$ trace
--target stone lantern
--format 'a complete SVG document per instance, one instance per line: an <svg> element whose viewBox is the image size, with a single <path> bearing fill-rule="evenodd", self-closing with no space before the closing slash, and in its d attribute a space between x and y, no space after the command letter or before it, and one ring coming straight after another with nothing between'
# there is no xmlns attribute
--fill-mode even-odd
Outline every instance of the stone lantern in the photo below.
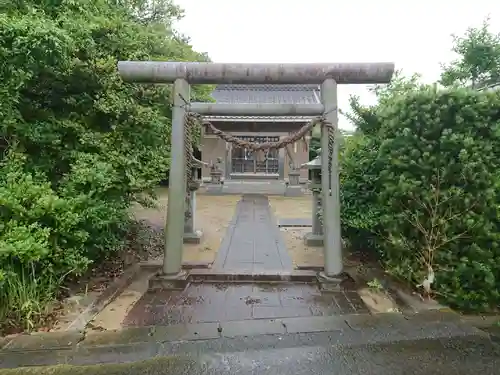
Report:
<svg viewBox="0 0 500 375"><path fill-rule="evenodd" d="M186 197L186 201L184 225L183 243L199 244L201 241L202 231L196 229L196 193L201 185L201 168L203 164L197 161L193 161L191 173L192 179L186 183L188 183L188 193Z"/></svg>
<svg viewBox="0 0 500 375"><path fill-rule="evenodd" d="M321 161L320 150L318 150L318 156L314 159L302 165L301 168L309 169L311 182L309 188L313 192L312 207L312 231L308 233L304 236L304 242L306 246L323 246L323 229L319 215L321 204Z"/></svg>

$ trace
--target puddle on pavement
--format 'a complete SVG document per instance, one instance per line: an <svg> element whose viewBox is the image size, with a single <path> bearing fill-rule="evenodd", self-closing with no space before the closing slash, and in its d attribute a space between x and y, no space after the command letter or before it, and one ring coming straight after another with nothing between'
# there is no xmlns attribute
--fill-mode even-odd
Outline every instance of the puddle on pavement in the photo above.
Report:
<svg viewBox="0 0 500 375"><path fill-rule="evenodd" d="M246 304L249 305L257 304L261 304L262 303L262 299L258 298L250 297L245 297L244 299Z"/></svg>
<svg viewBox="0 0 500 375"><path fill-rule="evenodd" d="M257 284L256 287L259 291L268 292L283 292L287 290L288 289L284 286L277 286L274 284ZM299 285L301 284L294 284L294 286ZM308 284L303 284L306 285Z"/></svg>

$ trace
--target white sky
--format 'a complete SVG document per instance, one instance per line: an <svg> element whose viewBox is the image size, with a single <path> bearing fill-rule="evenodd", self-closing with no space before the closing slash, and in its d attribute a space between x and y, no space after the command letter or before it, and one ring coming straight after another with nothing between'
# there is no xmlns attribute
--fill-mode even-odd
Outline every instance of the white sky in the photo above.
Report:
<svg viewBox="0 0 500 375"><path fill-rule="evenodd" d="M190 37L194 48L201 52L207 52L214 62L265 62L270 63L305 62L377 62L392 61L407 74L417 72L422 74L425 81L436 81L440 73L440 63L449 61L454 58L450 50L452 42L451 33L461 34L470 26L480 26L483 19L490 15L492 31L500 32L500 0L476 0L472 1L432 0L407 1L385 0L222 0L173 0L185 10L186 16L177 26L180 31ZM347 111L349 94L359 95L364 103L373 103L374 99L364 85L344 85L339 87L339 107ZM340 128L351 129L350 123L340 118Z"/></svg>

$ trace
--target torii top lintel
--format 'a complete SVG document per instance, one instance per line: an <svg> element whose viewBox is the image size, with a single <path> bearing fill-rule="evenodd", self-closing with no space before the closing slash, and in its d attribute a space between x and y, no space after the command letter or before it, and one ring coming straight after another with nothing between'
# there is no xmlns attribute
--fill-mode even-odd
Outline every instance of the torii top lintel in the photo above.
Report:
<svg viewBox="0 0 500 375"><path fill-rule="evenodd" d="M178 79L185 79L191 84L320 84L328 78L332 78L339 84L379 84L388 83L391 79L395 69L394 63L383 62L379 63L312 63L258 64L248 63L244 64L232 63L188 62L127 61L120 61L117 66L121 76L125 81L143 83L171 83Z"/></svg>

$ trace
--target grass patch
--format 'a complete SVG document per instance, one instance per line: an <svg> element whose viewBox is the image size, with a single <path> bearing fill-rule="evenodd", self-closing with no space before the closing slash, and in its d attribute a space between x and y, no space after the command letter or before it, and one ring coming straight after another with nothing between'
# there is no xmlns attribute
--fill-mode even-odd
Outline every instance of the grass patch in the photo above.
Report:
<svg viewBox="0 0 500 375"><path fill-rule="evenodd" d="M54 278L52 273L38 270L33 265L28 268L22 268L15 272L6 272L4 278L0 284L0 333L7 334L22 331L31 331L43 325L52 318L52 314L56 297L63 280Z"/></svg>

